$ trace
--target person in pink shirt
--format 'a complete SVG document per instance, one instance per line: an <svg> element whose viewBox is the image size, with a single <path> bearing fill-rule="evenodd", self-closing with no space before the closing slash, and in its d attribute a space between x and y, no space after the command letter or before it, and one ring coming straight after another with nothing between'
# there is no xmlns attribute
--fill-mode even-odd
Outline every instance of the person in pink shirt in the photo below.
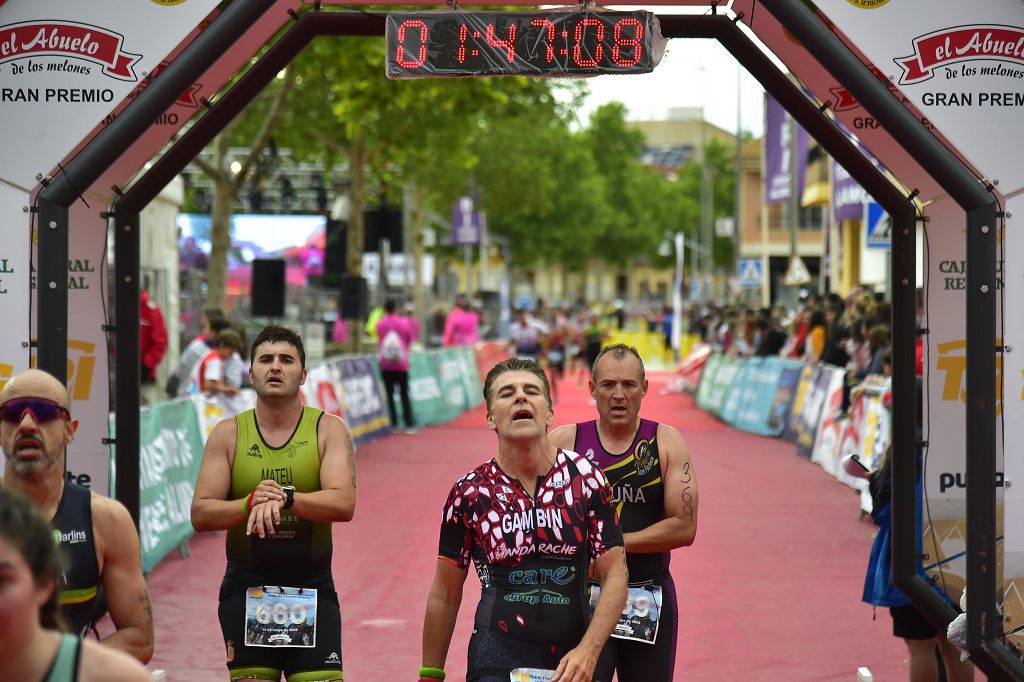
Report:
<svg viewBox="0 0 1024 682"><path fill-rule="evenodd" d="M449 315L446 322L443 339L443 345L447 347L451 346L468 345L476 344L479 340L479 315L471 309L468 299L463 295L459 295L456 301L456 306Z"/></svg>
<svg viewBox="0 0 1024 682"><path fill-rule="evenodd" d="M398 314L395 300L387 300L384 306L384 314L377 323L376 328L378 340L378 357L385 389L390 418L392 425L397 425L397 417L394 394L395 387L399 389L406 429L410 431L414 429L415 423L409 392L409 349L417 334L415 328L410 319Z"/></svg>

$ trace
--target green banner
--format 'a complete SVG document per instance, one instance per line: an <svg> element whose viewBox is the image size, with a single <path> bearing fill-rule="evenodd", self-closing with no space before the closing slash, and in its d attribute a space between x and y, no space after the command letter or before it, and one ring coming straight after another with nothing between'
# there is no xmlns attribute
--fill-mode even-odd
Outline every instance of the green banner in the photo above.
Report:
<svg viewBox="0 0 1024 682"><path fill-rule="evenodd" d="M450 412L450 419L454 419L468 408L465 384L462 377L463 373L458 349L446 349L437 352L437 365L442 393L448 405Z"/></svg>
<svg viewBox="0 0 1024 682"><path fill-rule="evenodd" d="M193 534L190 517L190 511L204 447L195 408L190 400L179 400L141 409L140 416L140 536L142 548L142 570L148 574L161 559Z"/></svg>
<svg viewBox="0 0 1024 682"><path fill-rule="evenodd" d="M709 408L709 400L713 391L712 390L715 385L715 379L723 356L717 353L713 353L708 359L702 372L695 400L698 406L706 412Z"/></svg>
<svg viewBox="0 0 1024 682"><path fill-rule="evenodd" d="M471 347L468 346L458 347L457 351L460 357L460 371L467 400L466 409L471 409L483 403L482 386L477 367L475 352Z"/></svg>
<svg viewBox="0 0 1024 682"><path fill-rule="evenodd" d="M455 416L450 409L443 395L438 373L437 360L437 352L415 352L410 354L409 387L413 413L418 426L423 426L447 422ZM401 403L396 394L396 406Z"/></svg>

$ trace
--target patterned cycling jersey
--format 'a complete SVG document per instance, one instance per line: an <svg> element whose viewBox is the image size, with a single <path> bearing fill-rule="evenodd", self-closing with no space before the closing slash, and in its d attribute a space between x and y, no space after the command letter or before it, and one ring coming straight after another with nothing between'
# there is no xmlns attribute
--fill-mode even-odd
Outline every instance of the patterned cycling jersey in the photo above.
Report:
<svg viewBox="0 0 1024 682"><path fill-rule="evenodd" d="M532 498L518 481L505 474L494 459L479 466L454 485L445 506L440 533L439 558L465 570L473 559L483 589L475 620L476 626L495 630L523 641L546 645L577 644L585 630L590 616L586 594L589 562L612 547L624 545L612 502L612 493L602 472L576 453L558 449L552 470L538 480L535 494Z"/></svg>

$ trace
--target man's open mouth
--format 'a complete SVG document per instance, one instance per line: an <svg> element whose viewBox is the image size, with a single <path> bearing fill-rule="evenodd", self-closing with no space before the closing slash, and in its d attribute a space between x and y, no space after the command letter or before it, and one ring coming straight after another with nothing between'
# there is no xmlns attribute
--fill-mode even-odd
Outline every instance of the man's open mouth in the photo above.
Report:
<svg viewBox="0 0 1024 682"><path fill-rule="evenodd" d="M512 417L513 421L522 420L532 420L534 415L528 410L523 409L513 412Z"/></svg>

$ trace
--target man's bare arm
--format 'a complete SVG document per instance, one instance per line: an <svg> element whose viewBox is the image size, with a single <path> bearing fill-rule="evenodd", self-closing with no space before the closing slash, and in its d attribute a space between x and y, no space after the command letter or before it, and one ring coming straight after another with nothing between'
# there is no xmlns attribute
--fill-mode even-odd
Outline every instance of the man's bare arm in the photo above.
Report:
<svg viewBox="0 0 1024 682"><path fill-rule="evenodd" d="M292 511L303 518L320 522L347 522L353 518L356 502L356 466L354 442L347 426L342 419L334 415L324 413L319 422L318 436L323 448L320 471L321 491L307 493L296 492Z"/></svg>
<svg viewBox="0 0 1024 682"><path fill-rule="evenodd" d="M116 631L102 640L103 644L128 653L143 663L148 663L153 656L154 640L153 617L148 590L141 568L141 551L138 532L128 511L120 502L94 494L92 498L93 523L100 569L100 577L104 590L108 609Z"/></svg>
<svg viewBox="0 0 1024 682"><path fill-rule="evenodd" d="M688 448L681 434L674 428L663 424L658 427L657 439L661 461L666 518L651 525L640 531L624 534L626 550L632 553L652 553L670 551L676 548L691 545L694 541L697 528L698 490L696 475Z"/></svg>
<svg viewBox="0 0 1024 682"><path fill-rule="evenodd" d="M453 565L444 559L439 558L436 565L434 581L429 592L424 620L422 639L423 655L423 666L443 669L445 664L463 595L463 590L468 571Z"/></svg>
<svg viewBox="0 0 1024 682"><path fill-rule="evenodd" d="M600 653L610 635L614 630L626 602L628 577L624 550L620 547L612 547L592 562L592 568L596 573L600 586L600 592L595 610L588 627L579 645L572 650L559 662L553 682L591 682Z"/></svg>
<svg viewBox="0 0 1024 682"><path fill-rule="evenodd" d="M575 447L576 431L576 424L565 424L554 429L548 434L549 442L557 448L567 450L571 450Z"/></svg>
<svg viewBox="0 0 1024 682"><path fill-rule="evenodd" d="M237 430L235 419L231 418L217 424L208 438L204 451L203 458L195 489L191 511L191 519L194 529L198 532L229 529L246 521L249 515L243 506L244 499L228 500L231 483L231 462L230 457L235 445Z"/></svg>

